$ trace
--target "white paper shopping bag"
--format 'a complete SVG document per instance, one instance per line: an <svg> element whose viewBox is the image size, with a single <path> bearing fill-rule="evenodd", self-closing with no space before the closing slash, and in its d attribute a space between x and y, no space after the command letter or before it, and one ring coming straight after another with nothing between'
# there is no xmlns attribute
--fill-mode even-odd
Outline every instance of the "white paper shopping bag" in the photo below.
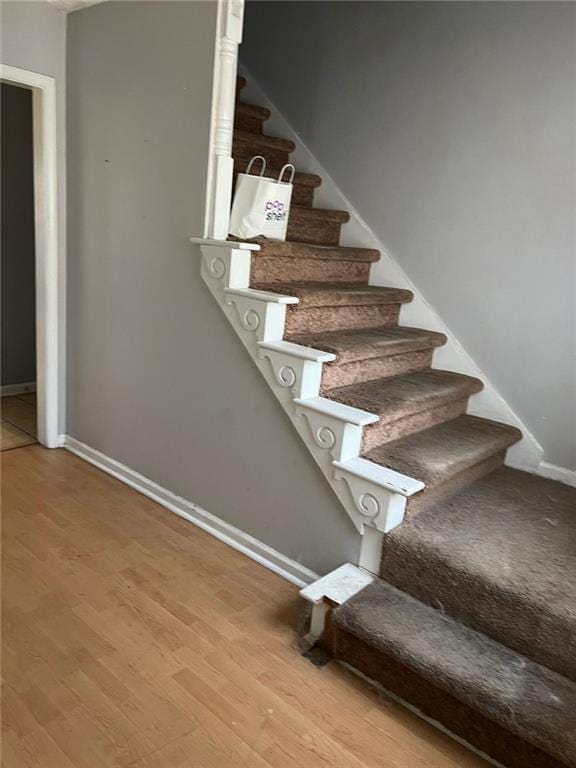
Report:
<svg viewBox="0 0 576 768"><path fill-rule="evenodd" d="M271 239L285 240L289 214L295 168L289 163L282 168L277 181L264 176L266 161L262 156L256 156L249 162L246 174L239 174L230 219L230 234L243 239L250 239L261 235ZM250 173L253 163L259 159L262 164L260 175L254 175ZM283 181L286 170L290 171L290 182Z"/></svg>

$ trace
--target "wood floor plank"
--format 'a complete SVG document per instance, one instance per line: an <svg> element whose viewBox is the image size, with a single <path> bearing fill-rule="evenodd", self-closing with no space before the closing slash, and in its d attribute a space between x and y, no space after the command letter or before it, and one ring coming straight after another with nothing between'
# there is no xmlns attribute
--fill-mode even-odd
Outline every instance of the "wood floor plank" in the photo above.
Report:
<svg viewBox="0 0 576 768"><path fill-rule="evenodd" d="M59 747L45 730L41 728L19 740L11 733L3 733L2 748L2 768L76 768L76 766Z"/></svg>
<svg viewBox="0 0 576 768"><path fill-rule="evenodd" d="M32 444L36 442L36 438L32 435L27 433L15 425L3 419L0 422L0 451L6 451Z"/></svg>
<svg viewBox="0 0 576 768"><path fill-rule="evenodd" d="M294 631L300 606L296 588L256 563L71 454L32 446L2 453L3 557L3 768L323 768L485 768L486 763L333 662L319 670L300 655Z"/></svg>

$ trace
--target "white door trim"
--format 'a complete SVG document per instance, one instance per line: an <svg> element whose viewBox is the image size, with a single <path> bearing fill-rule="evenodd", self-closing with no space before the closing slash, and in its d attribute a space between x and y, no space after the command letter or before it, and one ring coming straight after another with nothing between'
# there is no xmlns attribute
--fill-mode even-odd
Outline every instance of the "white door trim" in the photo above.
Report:
<svg viewBox="0 0 576 768"><path fill-rule="evenodd" d="M58 217L58 193L57 164L58 150L56 91L56 83L54 78L34 72L2 64L1 77L5 82L30 88L33 93L34 190L35 221L37 393L38 409L38 441L47 447L57 447L60 443L59 417L60 403L64 400L58 396L64 385L60 363L64 351L60 348L60 317L59 308L64 300L62 290L65 265L60 244Z"/></svg>

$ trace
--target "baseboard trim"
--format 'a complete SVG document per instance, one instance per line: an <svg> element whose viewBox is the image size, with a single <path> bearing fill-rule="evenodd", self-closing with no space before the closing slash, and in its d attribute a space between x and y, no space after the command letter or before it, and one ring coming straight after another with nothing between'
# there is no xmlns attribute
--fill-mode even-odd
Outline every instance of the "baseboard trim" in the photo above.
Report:
<svg viewBox="0 0 576 768"><path fill-rule="evenodd" d="M545 461L541 461L536 467L528 466L521 462L507 459L506 465L515 469L552 480L563 483L572 487L576 487L576 471L549 463Z"/></svg>
<svg viewBox="0 0 576 768"><path fill-rule="evenodd" d="M15 396L21 394L36 392L36 382L26 382L28 383L6 384L0 386L0 397L9 396Z"/></svg>
<svg viewBox="0 0 576 768"><path fill-rule="evenodd" d="M205 510L199 506L173 493L132 469L69 435L64 435L62 442L63 447L171 511L192 523L283 578L301 588L317 580L320 576L309 569Z"/></svg>
<svg viewBox="0 0 576 768"><path fill-rule="evenodd" d="M537 474L543 477L561 482L573 487L576 487L576 471L566 468L551 464L543 460L534 471Z"/></svg>

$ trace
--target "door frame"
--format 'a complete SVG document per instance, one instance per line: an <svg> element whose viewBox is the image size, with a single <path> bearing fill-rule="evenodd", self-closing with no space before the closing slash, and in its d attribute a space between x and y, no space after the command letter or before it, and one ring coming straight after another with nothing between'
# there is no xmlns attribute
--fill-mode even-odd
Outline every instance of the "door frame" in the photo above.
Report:
<svg viewBox="0 0 576 768"><path fill-rule="evenodd" d="M54 78L38 73L2 64L0 74L3 82L27 88L33 92L34 209L35 229L36 325L37 411L38 441L49 449L61 446L60 413L64 406L64 367L65 311L65 255L59 223L58 171L57 85Z"/></svg>

